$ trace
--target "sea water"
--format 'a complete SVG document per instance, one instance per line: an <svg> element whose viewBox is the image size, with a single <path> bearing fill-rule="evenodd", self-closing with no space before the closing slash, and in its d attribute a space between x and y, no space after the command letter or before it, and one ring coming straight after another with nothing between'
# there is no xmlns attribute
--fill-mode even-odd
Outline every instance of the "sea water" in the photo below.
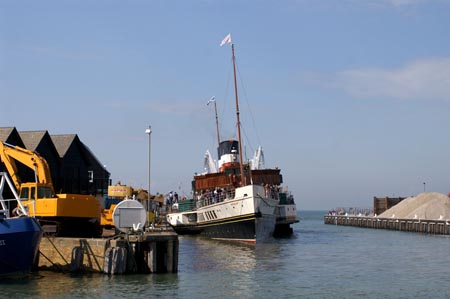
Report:
<svg viewBox="0 0 450 299"><path fill-rule="evenodd" d="M0 298L189 298L411 298L450 298L450 238L446 236L436 236L423 234L330 225L323 224L323 212L300 212L301 222L294 225L294 236L287 239L279 239L253 247L209 240L196 236L179 236L179 272L175 274L129 275L73 275L42 271L26 279L0 280Z"/></svg>

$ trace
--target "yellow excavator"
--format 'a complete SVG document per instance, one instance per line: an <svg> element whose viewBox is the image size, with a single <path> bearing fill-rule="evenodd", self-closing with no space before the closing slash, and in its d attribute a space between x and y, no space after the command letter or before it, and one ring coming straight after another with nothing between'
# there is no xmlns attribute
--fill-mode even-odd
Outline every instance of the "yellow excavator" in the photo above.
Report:
<svg viewBox="0 0 450 299"><path fill-rule="evenodd" d="M10 145L1 141L0 144L0 159L5 166L19 194L22 204L27 210L30 216L36 217L39 221L44 231L48 234L63 237L99 237L102 233L102 229L100 225L100 204L94 196L77 194L55 194L50 171L47 161L41 156L33 151L16 146ZM21 163L34 171L35 175L35 182L22 182L19 176L17 162Z"/></svg>

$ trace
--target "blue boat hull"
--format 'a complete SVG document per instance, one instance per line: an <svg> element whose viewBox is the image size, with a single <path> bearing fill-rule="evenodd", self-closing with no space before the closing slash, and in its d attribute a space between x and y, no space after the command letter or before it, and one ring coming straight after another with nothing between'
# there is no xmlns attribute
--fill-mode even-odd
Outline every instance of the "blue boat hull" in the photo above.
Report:
<svg viewBox="0 0 450 299"><path fill-rule="evenodd" d="M7 276L26 275L31 271L35 260L38 253L40 241L43 233L41 227L34 218L28 217L21 217L19 218L0 219L0 276Z"/></svg>

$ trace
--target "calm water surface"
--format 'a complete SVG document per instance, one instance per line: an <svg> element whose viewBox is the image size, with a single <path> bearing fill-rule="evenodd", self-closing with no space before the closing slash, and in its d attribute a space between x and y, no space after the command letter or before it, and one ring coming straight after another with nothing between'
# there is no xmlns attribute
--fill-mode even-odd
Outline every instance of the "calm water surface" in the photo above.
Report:
<svg viewBox="0 0 450 299"><path fill-rule="evenodd" d="M259 244L255 247L218 242L195 237L180 237L179 274L109 276L103 275L73 275L44 272L24 280L0 280L1 298L274 298L450 298L450 238L445 236L432 236L413 233L324 225L322 217L325 212L304 212L300 214L301 222L294 226L295 236L289 239L282 239L266 244Z"/></svg>

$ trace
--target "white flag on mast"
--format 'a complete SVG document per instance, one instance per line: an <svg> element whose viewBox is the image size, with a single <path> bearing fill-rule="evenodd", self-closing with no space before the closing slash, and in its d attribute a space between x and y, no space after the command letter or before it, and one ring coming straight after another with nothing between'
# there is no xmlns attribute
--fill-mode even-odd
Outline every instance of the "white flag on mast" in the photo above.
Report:
<svg viewBox="0 0 450 299"><path fill-rule="evenodd" d="M228 43L231 43L231 34L229 34L221 41L220 46L222 46Z"/></svg>
<svg viewBox="0 0 450 299"><path fill-rule="evenodd" d="M215 101L215 96L211 97L208 101L207 104L208 106L211 102Z"/></svg>

